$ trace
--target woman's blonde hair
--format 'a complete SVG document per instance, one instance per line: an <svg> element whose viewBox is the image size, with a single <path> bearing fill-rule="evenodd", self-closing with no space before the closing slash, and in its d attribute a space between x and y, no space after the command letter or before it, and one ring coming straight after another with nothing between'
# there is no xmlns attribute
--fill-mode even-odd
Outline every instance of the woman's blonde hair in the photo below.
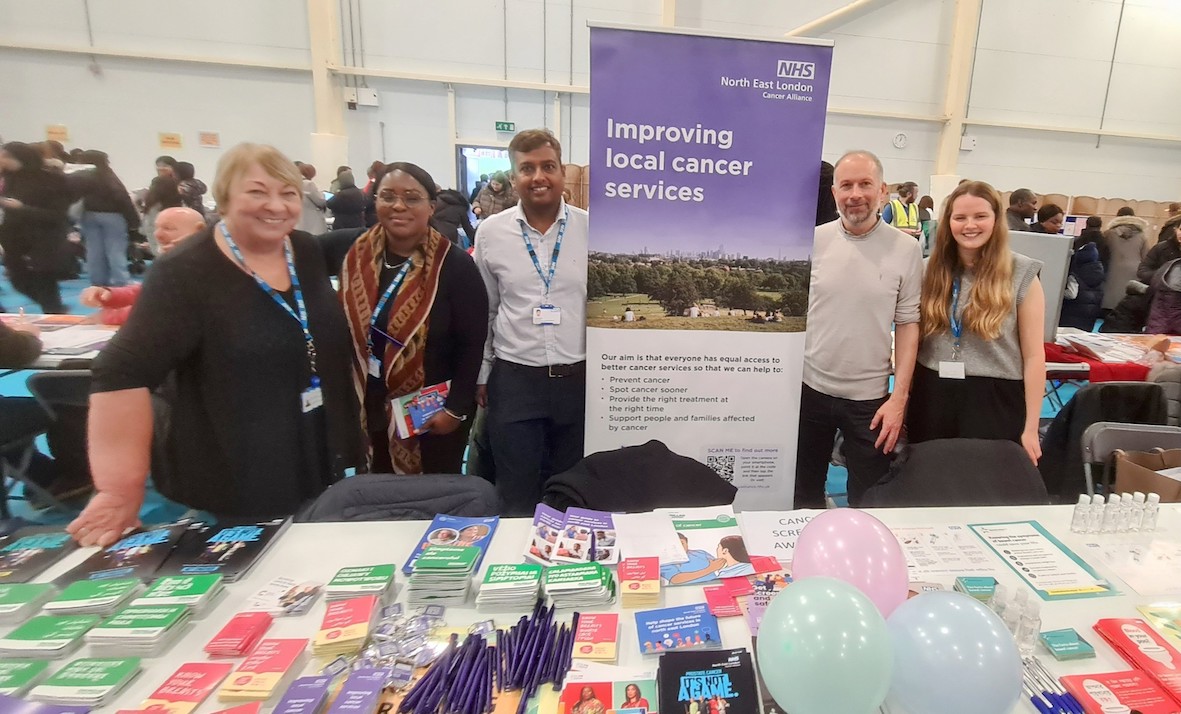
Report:
<svg viewBox="0 0 1181 714"><path fill-rule="evenodd" d="M234 181L243 176L253 164L257 164L271 177L298 190L302 190L303 177L293 162L273 146L243 142L229 149L221 158L218 163L212 187L212 193L220 212L228 205L231 187Z"/></svg>
<svg viewBox="0 0 1181 714"><path fill-rule="evenodd" d="M953 280L966 268L960 259L957 245L951 231L951 216L956 200L966 194L986 200L994 214L994 227L974 266L975 279L963 315L964 328L987 340L996 339L1000 334L1002 323L1012 310L1014 295L1012 282L1013 258L1008 246L1008 231L998 192L986 182L970 181L958 186L944 202L936 233L935 242L923 280L920 311L922 335L926 337L949 331Z"/></svg>

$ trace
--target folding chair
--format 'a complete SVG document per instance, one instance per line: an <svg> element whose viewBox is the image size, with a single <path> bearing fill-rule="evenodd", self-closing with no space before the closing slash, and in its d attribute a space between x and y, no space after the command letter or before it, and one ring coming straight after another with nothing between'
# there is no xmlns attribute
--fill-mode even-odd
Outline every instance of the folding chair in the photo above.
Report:
<svg viewBox="0 0 1181 714"><path fill-rule="evenodd" d="M49 495L28 475L36 450L35 440L46 431L51 422L49 417L40 405L28 398L0 398L0 416L2 420L0 427L0 481L3 485L0 495L0 518L7 519L11 516L8 504L10 493L17 483L23 483L27 494L30 490L41 496Z"/></svg>
<svg viewBox="0 0 1181 714"><path fill-rule="evenodd" d="M1113 477L1113 470L1110 466L1110 459L1113 452L1118 449L1129 451L1150 451L1155 448L1170 449L1181 448L1181 427L1171 426L1106 422L1095 422L1086 428L1081 440L1083 466L1088 495L1096 494L1092 464L1104 464L1104 494L1110 493Z"/></svg>
<svg viewBox="0 0 1181 714"><path fill-rule="evenodd" d="M26 382L27 389L47 415L49 420L43 432L55 421L59 419L64 407L88 407L91 378L91 372L87 370L47 370L33 373ZM69 506L58 498L51 495L43 488L32 484L41 500L54 509L74 513L77 509ZM71 444L71 448L85 449L85 442L77 444ZM26 489L31 484L25 479Z"/></svg>

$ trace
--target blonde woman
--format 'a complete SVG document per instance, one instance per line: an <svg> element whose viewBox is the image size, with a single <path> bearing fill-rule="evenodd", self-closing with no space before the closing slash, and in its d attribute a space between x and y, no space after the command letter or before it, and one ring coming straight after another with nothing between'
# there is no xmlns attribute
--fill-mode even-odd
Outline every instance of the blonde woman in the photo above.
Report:
<svg viewBox="0 0 1181 714"><path fill-rule="evenodd" d="M921 304L921 341L907 419L909 439L913 443L942 438L975 438L1009 440L1019 443L1036 465L1041 453L1037 430L1045 377L1043 338L1045 296L1037 274L1042 264L1010 250L998 192L986 182L970 181L962 184L946 199L923 280Z"/></svg>

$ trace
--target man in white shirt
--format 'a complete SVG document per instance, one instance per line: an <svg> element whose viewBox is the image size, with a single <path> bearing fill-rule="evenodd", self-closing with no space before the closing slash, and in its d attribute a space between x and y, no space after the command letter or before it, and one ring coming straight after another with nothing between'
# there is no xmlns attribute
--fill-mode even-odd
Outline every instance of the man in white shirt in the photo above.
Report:
<svg viewBox="0 0 1181 714"><path fill-rule="evenodd" d="M542 496L542 486L549 476L569 469L583 457L585 410L585 340L588 213L563 201L564 178L560 142L547 130L525 130L516 135L509 146L512 184L520 198L519 204L487 218L479 225L474 257L487 289L489 300L489 335L477 389L477 401L488 410L486 422L503 516L531 515Z"/></svg>
<svg viewBox="0 0 1181 714"><path fill-rule="evenodd" d="M921 249L917 241L879 218L878 211L886 195L881 162L870 152L858 151L843 155L835 165L833 192L840 218L816 228L813 250L796 470L795 507L824 508L827 467L837 430L842 431L848 471L848 503L855 507L866 490L887 474L889 457L901 432L919 345L919 310L922 275ZM895 328L894 389L890 394L892 324Z"/></svg>

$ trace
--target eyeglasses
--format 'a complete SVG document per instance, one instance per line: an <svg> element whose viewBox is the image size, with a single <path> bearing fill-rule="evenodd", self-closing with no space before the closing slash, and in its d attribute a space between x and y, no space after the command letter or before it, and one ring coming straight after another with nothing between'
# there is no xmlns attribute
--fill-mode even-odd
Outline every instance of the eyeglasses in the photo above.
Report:
<svg viewBox="0 0 1181 714"><path fill-rule="evenodd" d="M388 204L395 205L400 202L407 208L416 208L430 201L427 197L416 194L412 194L403 196L395 194L384 194L379 194L379 200Z"/></svg>

